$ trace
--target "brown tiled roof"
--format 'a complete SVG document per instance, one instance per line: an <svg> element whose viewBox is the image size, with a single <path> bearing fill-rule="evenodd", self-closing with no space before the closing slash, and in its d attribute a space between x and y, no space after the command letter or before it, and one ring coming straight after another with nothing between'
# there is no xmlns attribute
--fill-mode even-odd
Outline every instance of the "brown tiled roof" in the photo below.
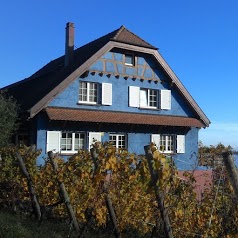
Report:
<svg viewBox="0 0 238 238"><path fill-rule="evenodd" d="M104 123L112 123L146 125L156 125L175 126L196 127L200 128L206 126L202 122L194 118L183 117L175 116L169 116L153 115L134 113L115 112L109 111L87 110L78 109L58 108L49 107L45 109L50 120L65 121L74 121Z"/></svg>
<svg viewBox="0 0 238 238"><path fill-rule="evenodd" d="M111 40L112 40L124 43L133 45L140 46L148 48L157 49L157 48L153 46L136 35L128 30L123 26L121 26L121 27L114 36Z"/></svg>

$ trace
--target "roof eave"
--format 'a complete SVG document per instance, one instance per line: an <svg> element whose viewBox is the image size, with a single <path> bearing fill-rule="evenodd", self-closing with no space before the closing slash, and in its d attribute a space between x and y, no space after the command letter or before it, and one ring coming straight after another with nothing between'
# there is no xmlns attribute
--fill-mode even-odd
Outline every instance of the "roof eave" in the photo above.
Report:
<svg viewBox="0 0 238 238"><path fill-rule="evenodd" d="M204 126L202 122L196 118L192 118L180 116L162 115L150 115L146 113L138 113L115 111L107 111L84 109L61 108L57 107L47 107L46 112L50 120L61 121L77 121L91 123L99 123L122 124L144 125L157 126L167 126L190 127L195 127L200 128Z"/></svg>

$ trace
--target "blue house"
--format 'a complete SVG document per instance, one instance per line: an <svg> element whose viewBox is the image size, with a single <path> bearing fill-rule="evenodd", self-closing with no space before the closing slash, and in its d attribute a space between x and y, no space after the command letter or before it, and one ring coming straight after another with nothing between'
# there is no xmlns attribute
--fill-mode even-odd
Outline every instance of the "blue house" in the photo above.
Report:
<svg viewBox="0 0 238 238"><path fill-rule="evenodd" d="M88 150L94 141L110 141L118 148L125 148L137 154L144 154L144 146L153 141L167 155L172 155L179 169L189 169L190 164L196 162L198 149L198 130L209 126L210 121L162 57L156 48L128 30L124 26L77 49L74 49L74 23L66 23L66 36L65 55L52 61L28 78L6 87L9 94L13 95L21 106L21 113L22 123L15 139L15 143L36 144L37 148L43 151L37 163L41 164L48 151L54 150L62 156L68 156L74 154L80 149Z"/></svg>

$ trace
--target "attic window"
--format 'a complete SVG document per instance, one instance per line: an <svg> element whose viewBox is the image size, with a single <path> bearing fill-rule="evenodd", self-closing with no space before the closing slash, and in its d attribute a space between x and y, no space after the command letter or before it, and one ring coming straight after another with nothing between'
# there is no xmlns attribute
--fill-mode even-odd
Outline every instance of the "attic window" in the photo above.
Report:
<svg viewBox="0 0 238 238"><path fill-rule="evenodd" d="M125 65L134 66L135 64L135 59L134 55L130 54L125 54Z"/></svg>

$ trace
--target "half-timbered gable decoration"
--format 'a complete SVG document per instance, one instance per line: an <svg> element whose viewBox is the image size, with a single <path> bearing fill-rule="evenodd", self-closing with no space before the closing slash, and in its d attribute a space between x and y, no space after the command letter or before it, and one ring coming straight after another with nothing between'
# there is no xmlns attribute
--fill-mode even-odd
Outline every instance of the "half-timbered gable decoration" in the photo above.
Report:
<svg viewBox="0 0 238 238"><path fill-rule="evenodd" d="M73 42L74 28L73 23L67 23L66 34L70 31L71 39L66 41L65 55L52 61L28 78L6 87L9 93L15 97L21 106L23 118L28 118L27 125L31 140L42 152L38 162L43 163L42 157L46 156L47 152L52 150L63 156L71 155L82 149L88 150L95 141L108 141L118 148L123 148L138 154L142 154L144 145L152 142L165 154L172 155L178 167L186 168L179 161L186 161L186 166L196 159L198 144L198 129L209 126L210 121L159 53L158 49L136 35L123 26L110 33L74 50L72 46ZM29 93L22 94L25 90Z"/></svg>

